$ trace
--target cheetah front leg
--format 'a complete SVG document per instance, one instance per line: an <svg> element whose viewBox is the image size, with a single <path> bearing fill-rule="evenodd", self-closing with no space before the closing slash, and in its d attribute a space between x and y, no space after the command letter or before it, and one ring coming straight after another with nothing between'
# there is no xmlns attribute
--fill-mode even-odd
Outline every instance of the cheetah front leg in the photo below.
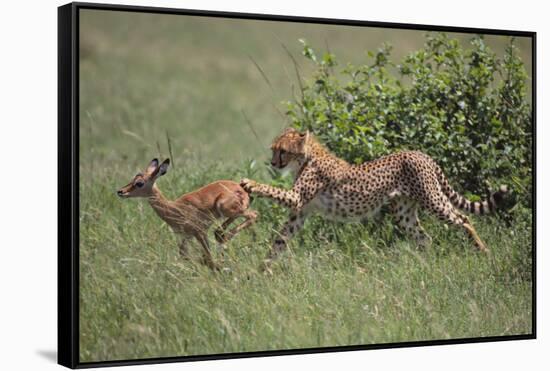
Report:
<svg viewBox="0 0 550 371"><path fill-rule="evenodd" d="M303 227L305 219L305 214L302 212L291 212L289 219L285 224L274 241L272 245L271 249L263 263L261 270L271 274L271 266L273 262L286 248L287 244L291 237Z"/></svg>
<svg viewBox="0 0 550 371"><path fill-rule="evenodd" d="M295 191L294 189L288 190L283 189L274 187L269 185L258 183L255 181L246 178L241 181L241 185L246 191L262 197L270 198L287 207L291 209L296 211L303 206L303 201L301 200L300 193Z"/></svg>
<svg viewBox="0 0 550 371"><path fill-rule="evenodd" d="M271 185L261 184L253 180L245 179L241 180L240 185L248 192L263 197L267 197L272 199L289 208L294 212L299 213L308 202L314 198L316 194L324 188L325 182L320 178L315 169L305 169L295 181L291 190L287 190L270 186Z"/></svg>
<svg viewBox="0 0 550 371"><path fill-rule="evenodd" d="M315 196L319 192L324 188L325 184L314 169L305 169L295 181L292 190L286 190L259 183L248 179L243 179L240 184L247 192L264 197L268 197L278 202L291 209L290 219L283 227L279 234L273 243L272 248L266 260L264 261L263 270L271 273L270 267L272 263L276 258L286 247L288 240L303 226L305 215L303 209Z"/></svg>

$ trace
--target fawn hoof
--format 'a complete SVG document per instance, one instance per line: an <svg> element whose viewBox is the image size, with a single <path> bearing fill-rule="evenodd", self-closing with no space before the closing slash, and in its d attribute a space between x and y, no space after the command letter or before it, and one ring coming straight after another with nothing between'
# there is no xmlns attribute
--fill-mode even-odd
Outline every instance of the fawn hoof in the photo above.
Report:
<svg viewBox="0 0 550 371"><path fill-rule="evenodd" d="M179 256L180 259L184 261L189 261L191 260L190 256L186 253L184 254L180 253Z"/></svg>
<svg viewBox="0 0 550 371"><path fill-rule="evenodd" d="M203 258L202 263L212 270L215 271L219 272L221 270L221 266L218 264L213 262Z"/></svg>
<svg viewBox="0 0 550 371"><path fill-rule="evenodd" d="M210 266L211 269L216 272L220 272L222 271L222 267L221 266L217 264L214 264Z"/></svg>
<svg viewBox="0 0 550 371"><path fill-rule="evenodd" d="M273 275L273 272L271 267L272 265L272 261L271 259L267 259L265 260L264 260L260 267L260 272L266 275Z"/></svg>

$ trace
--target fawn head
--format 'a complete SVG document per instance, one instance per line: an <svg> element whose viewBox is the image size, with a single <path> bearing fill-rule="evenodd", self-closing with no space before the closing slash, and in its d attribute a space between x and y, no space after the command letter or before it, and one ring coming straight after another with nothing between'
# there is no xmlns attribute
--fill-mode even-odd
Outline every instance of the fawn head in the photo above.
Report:
<svg viewBox="0 0 550 371"><path fill-rule="evenodd" d="M149 164L144 173L138 173L131 182L117 191L117 195L122 198L137 197L147 197L151 196L154 183L158 178L166 173L170 162L169 159L164 160L159 166L159 160L155 158Z"/></svg>

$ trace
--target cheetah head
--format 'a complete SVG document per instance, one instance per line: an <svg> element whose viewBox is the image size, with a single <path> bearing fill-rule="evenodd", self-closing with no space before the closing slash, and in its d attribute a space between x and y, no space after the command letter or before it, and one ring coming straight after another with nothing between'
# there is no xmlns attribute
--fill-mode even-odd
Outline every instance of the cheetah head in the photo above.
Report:
<svg viewBox="0 0 550 371"><path fill-rule="evenodd" d="M305 159L307 150L306 143L309 136L309 132L300 132L293 128L287 128L284 132L275 139L271 145L272 155L271 165L276 168L281 169L286 168L289 164L294 167L299 164Z"/></svg>

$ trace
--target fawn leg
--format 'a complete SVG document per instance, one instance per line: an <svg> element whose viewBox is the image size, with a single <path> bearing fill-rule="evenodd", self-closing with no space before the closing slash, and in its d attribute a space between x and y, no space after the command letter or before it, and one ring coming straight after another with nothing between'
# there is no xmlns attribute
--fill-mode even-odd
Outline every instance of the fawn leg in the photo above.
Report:
<svg viewBox="0 0 550 371"><path fill-rule="evenodd" d="M182 237L179 246L179 253L181 258L187 259L189 258L188 242L184 237Z"/></svg>
<svg viewBox="0 0 550 371"><path fill-rule="evenodd" d="M202 234L201 234L194 235L203 248L203 255L204 263L210 268L214 270L220 270L219 266L215 263L210 252L209 246L206 235Z"/></svg>
<svg viewBox="0 0 550 371"><path fill-rule="evenodd" d="M227 241L224 234L225 229L235 220L239 217L237 216L231 216L225 221L223 223L218 229L216 229L214 233L216 241L220 243L223 243Z"/></svg>
<svg viewBox="0 0 550 371"><path fill-rule="evenodd" d="M258 212L251 210L245 210L242 214L238 216L233 218L229 218L221 227L225 229L231 223L227 223L230 219L235 220L236 218L241 216L245 218L243 222L232 229L225 234L222 231L221 235L221 239L217 242L223 243L227 242L242 230L248 227L253 224L256 220L258 216ZM215 237L218 238L218 236Z"/></svg>

